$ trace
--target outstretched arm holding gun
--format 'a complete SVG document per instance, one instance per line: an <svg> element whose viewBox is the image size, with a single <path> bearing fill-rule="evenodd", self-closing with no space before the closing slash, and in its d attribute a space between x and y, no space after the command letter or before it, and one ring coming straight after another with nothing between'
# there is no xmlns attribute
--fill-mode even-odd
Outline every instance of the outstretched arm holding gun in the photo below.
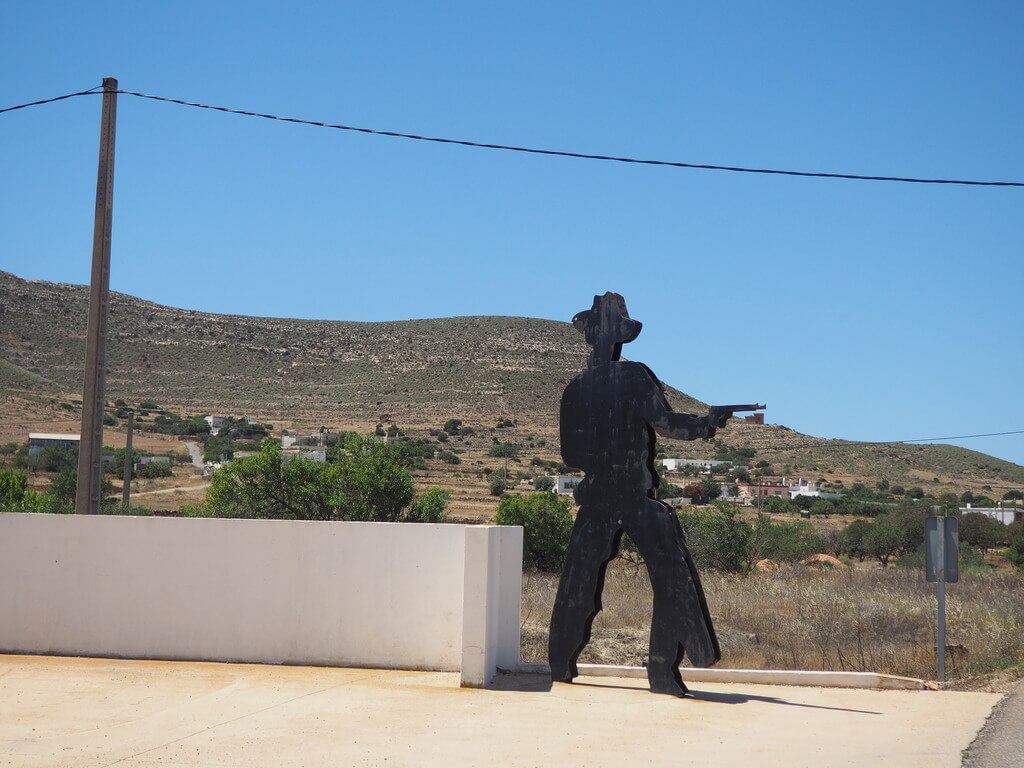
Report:
<svg viewBox="0 0 1024 768"><path fill-rule="evenodd" d="M713 438L717 429L724 428L727 424L728 419L738 412L765 410L766 404L735 404L714 406L710 406L707 418L708 422L708 432L706 438Z"/></svg>

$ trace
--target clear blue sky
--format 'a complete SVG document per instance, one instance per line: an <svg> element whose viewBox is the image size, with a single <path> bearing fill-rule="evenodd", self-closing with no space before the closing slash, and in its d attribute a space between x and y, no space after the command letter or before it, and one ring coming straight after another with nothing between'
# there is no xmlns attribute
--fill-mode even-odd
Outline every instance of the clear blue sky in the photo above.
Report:
<svg viewBox="0 0 1024 768"><path fill-rule="evenodd" d="M1021 295L1024 189L907 185L768 177L623 165L443 146L276 123L120 97L111 288L169 305L218 312L356 321L496 313L566 319L606 289L620 291L646 330L626 354L649 363L664 380L708 402L767 401L769 420L815 435L868 440L903 439L1024 429ZM307 118L482 141L697 162L892 175L1024 180L1023 5L1015 2L705 3L300 3L64 3L23 1L0 4L0 107L91 87L114 75L126 89ZM88 282L100 99L85 97L0 116L0 266L25 278ZM1024 434L961 443L1024 464Z"/></svg>

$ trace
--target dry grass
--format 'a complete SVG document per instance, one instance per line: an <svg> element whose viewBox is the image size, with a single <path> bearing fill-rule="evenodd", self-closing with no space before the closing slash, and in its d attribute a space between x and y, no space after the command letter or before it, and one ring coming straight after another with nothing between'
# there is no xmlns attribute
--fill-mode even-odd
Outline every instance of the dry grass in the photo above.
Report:
<svg viewBox="0 0 1024 768"><path fill-rule="evenodd" d="M770 573L754 573L747 577L709 572L704 577L704 586L723 648L722 666L742 668L832 669L872 671L931 679L935 674L935 590L918 570L848 568L824 571L795 565ZM1024 577L1014 574L993 574L981 576L963 576L960 583L948 586L947 618L948 673L952 678L974 676L1024 664ZM581 661L637 665L645 662L652 594L646 573L615 562L609 570L604 596L605 608L595 621L593 638ZM546 657L547 630L557 579L555 575L531 573L523 578L523 658L540 661Z"/></svg>

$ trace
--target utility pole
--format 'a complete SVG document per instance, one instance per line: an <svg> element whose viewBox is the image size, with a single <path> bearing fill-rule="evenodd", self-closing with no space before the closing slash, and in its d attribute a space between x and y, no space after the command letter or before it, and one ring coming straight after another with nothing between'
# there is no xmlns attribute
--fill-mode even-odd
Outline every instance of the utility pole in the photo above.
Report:
<svg viewBox="0 0 1024 768"><path fill-rule="evenodd" d="M133 450L132 443L133 439L134 413L133 409L128 411L127 432L123 473L123 480L122 501L123 511L127 512L130 506L130 485L132 477L133 463Z"/></svg>
<svg viewBox="0 0 1024 768"><path fill-rule="evenodd" d="M116 109L118 82L113 78L104 78L95 212L93 249L86 351L85 376L75 512L79 514L96 514L100 512L101 492L101 461L105 388L106 348L112 215Z"/></svg>

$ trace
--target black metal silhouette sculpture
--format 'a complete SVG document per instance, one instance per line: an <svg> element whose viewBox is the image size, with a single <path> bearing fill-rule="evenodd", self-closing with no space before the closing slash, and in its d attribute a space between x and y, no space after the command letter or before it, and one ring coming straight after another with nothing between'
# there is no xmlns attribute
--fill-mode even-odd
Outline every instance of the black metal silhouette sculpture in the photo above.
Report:
<svg viewBox="0 0 1024 768"><path fill-rule="evenodd" d="M621 346L637 338L642 324L629 317L623 298L614 292L595 297L592 309L577 314L572 321L593 348L586 369L567 385L561 401L560 424L562 457L566 464L586 472L574 495L580 504L554 606L549 637L549 659L554 682L570 682L578 674L577 659L590 639L592 622L600 610L606 567L617 553L623 532L627 532L646 562L654 594L648 668L649 687L655 692L683 696L687 690L679 671L684 652L695 666L708 667L721 659L720 648L698 574L690 556L680 524L668 505L653 498L658 476L654 468L655 434L686 440L712 437L734 411L763 409L758 405L713 406L706 417L674 412L666 401L662 384L645 364L620 360Z"/></svg>

